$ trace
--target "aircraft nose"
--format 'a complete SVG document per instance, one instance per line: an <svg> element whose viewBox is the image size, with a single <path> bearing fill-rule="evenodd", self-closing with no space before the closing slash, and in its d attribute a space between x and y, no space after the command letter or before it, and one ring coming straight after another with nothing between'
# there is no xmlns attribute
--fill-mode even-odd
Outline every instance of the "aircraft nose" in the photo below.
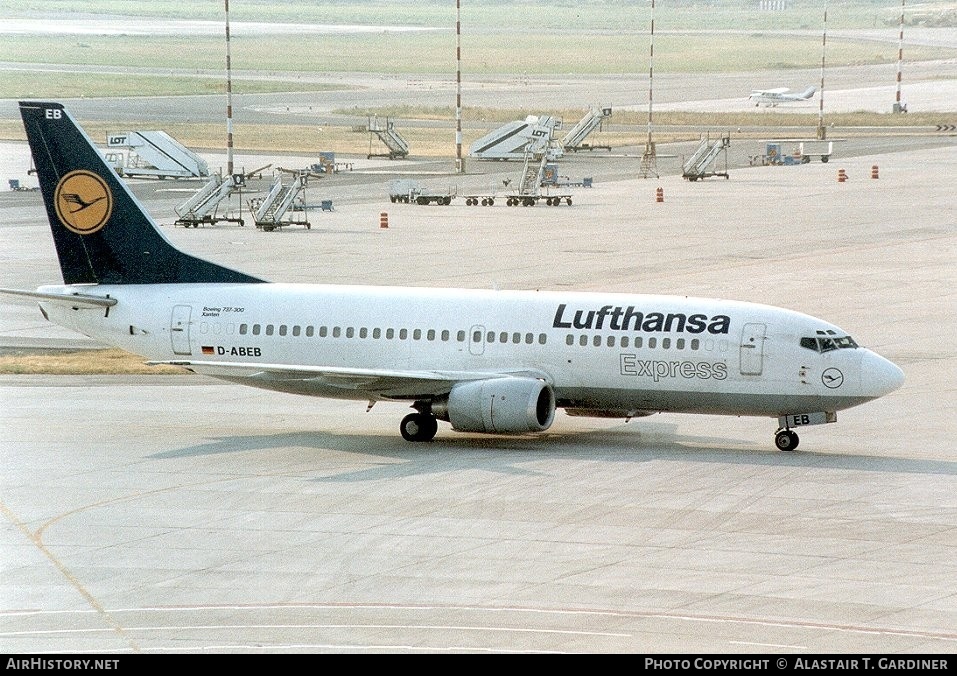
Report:
<svg viewBox="0 0 957 676"><path fill-rule="evenodd" d="M901 387L904 381L904 373L900 368L890 361L873 352L866 351L862 358L861 365L861 383L862 393L866 396L878 397L883 396Z"/></svg>

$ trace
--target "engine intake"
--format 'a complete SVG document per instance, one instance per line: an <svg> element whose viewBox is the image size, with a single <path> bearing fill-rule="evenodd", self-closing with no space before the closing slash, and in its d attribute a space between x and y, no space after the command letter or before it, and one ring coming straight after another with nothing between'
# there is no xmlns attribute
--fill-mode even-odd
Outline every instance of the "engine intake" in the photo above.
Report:
<svg viewBox="0 0 957 676"><path fill-rule="evenodd" d="M433 412L438 416L449 421L455 430L470 432L497 433L517 433L540 432L549 428L554 420L556 401L553 389L544 381L531 378L509 377L462 383L453 386L444 407L433 404Z"/></svg>

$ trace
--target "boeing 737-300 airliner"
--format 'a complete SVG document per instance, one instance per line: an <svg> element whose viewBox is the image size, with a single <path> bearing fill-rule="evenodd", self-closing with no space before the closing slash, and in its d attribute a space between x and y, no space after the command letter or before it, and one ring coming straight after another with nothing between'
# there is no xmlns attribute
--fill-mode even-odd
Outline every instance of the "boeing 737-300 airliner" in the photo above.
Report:
<svg viewBox="0 0 957 676"><path fill-rule="evenodd" d="M790 310L743 302L658 295L445 289L273 283L199 259L174 247L63 106L52 102L19 103L65 283L10 293L35 299L47 319L145 358L151 364L176 364L216 378L275 391L354 400L407 402L415 410L402 419L400 433L409 441L433 440L440 420L463 432L519 434L548 431L559 407L571 415L627 419L659 412L675 412L769 417L777 420L776 446L783 451L798 447L797 426L835 422L836 412L888 394L903 385L903 373L895 364L864 348L834 324Z"/></svg>

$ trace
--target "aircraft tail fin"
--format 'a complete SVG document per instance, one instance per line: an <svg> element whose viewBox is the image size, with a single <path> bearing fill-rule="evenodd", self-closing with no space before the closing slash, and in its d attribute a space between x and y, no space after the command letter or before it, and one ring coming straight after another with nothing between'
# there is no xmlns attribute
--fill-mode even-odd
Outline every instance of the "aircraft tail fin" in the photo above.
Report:
<svg viewBox="0 0 957 676"><path fill-rule="evenodd" d="M265 281L192 256L176 248L159 230L153 220L118 175L105 161L92 141L60 103L24 101L19 105L55 244L65 284L94 283L127 284L204 282L252 283Z"/></svg>
<svg viewBox="0 0 957 676"><path fill-rule="evenodd" d="M814 95L817 90L816 86L810 86L802 92L799 96L800 98L805 100L810 98Z"/></svg>

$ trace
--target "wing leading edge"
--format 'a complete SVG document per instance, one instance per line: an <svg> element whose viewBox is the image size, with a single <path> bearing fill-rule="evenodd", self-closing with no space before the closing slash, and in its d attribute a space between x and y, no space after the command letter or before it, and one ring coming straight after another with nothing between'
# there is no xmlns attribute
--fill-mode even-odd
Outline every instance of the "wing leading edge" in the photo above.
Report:
<svg viewBox="0 0 957 676"><path fill-rule="evenodd" d="M543 373L531 373L526 370L511 372L435 371L391 370L263 363L186 360L147 361L147 365L173 365L185 367L198 373L214 377L245 380L250 384L259 384L264 387L276 386L280 390L298 384L305 388L311 387L340 390L343 394L354 393L374 398L393 399L414 399L446 395L457 383L517 377L530 377L548 380Z"/></svg>

